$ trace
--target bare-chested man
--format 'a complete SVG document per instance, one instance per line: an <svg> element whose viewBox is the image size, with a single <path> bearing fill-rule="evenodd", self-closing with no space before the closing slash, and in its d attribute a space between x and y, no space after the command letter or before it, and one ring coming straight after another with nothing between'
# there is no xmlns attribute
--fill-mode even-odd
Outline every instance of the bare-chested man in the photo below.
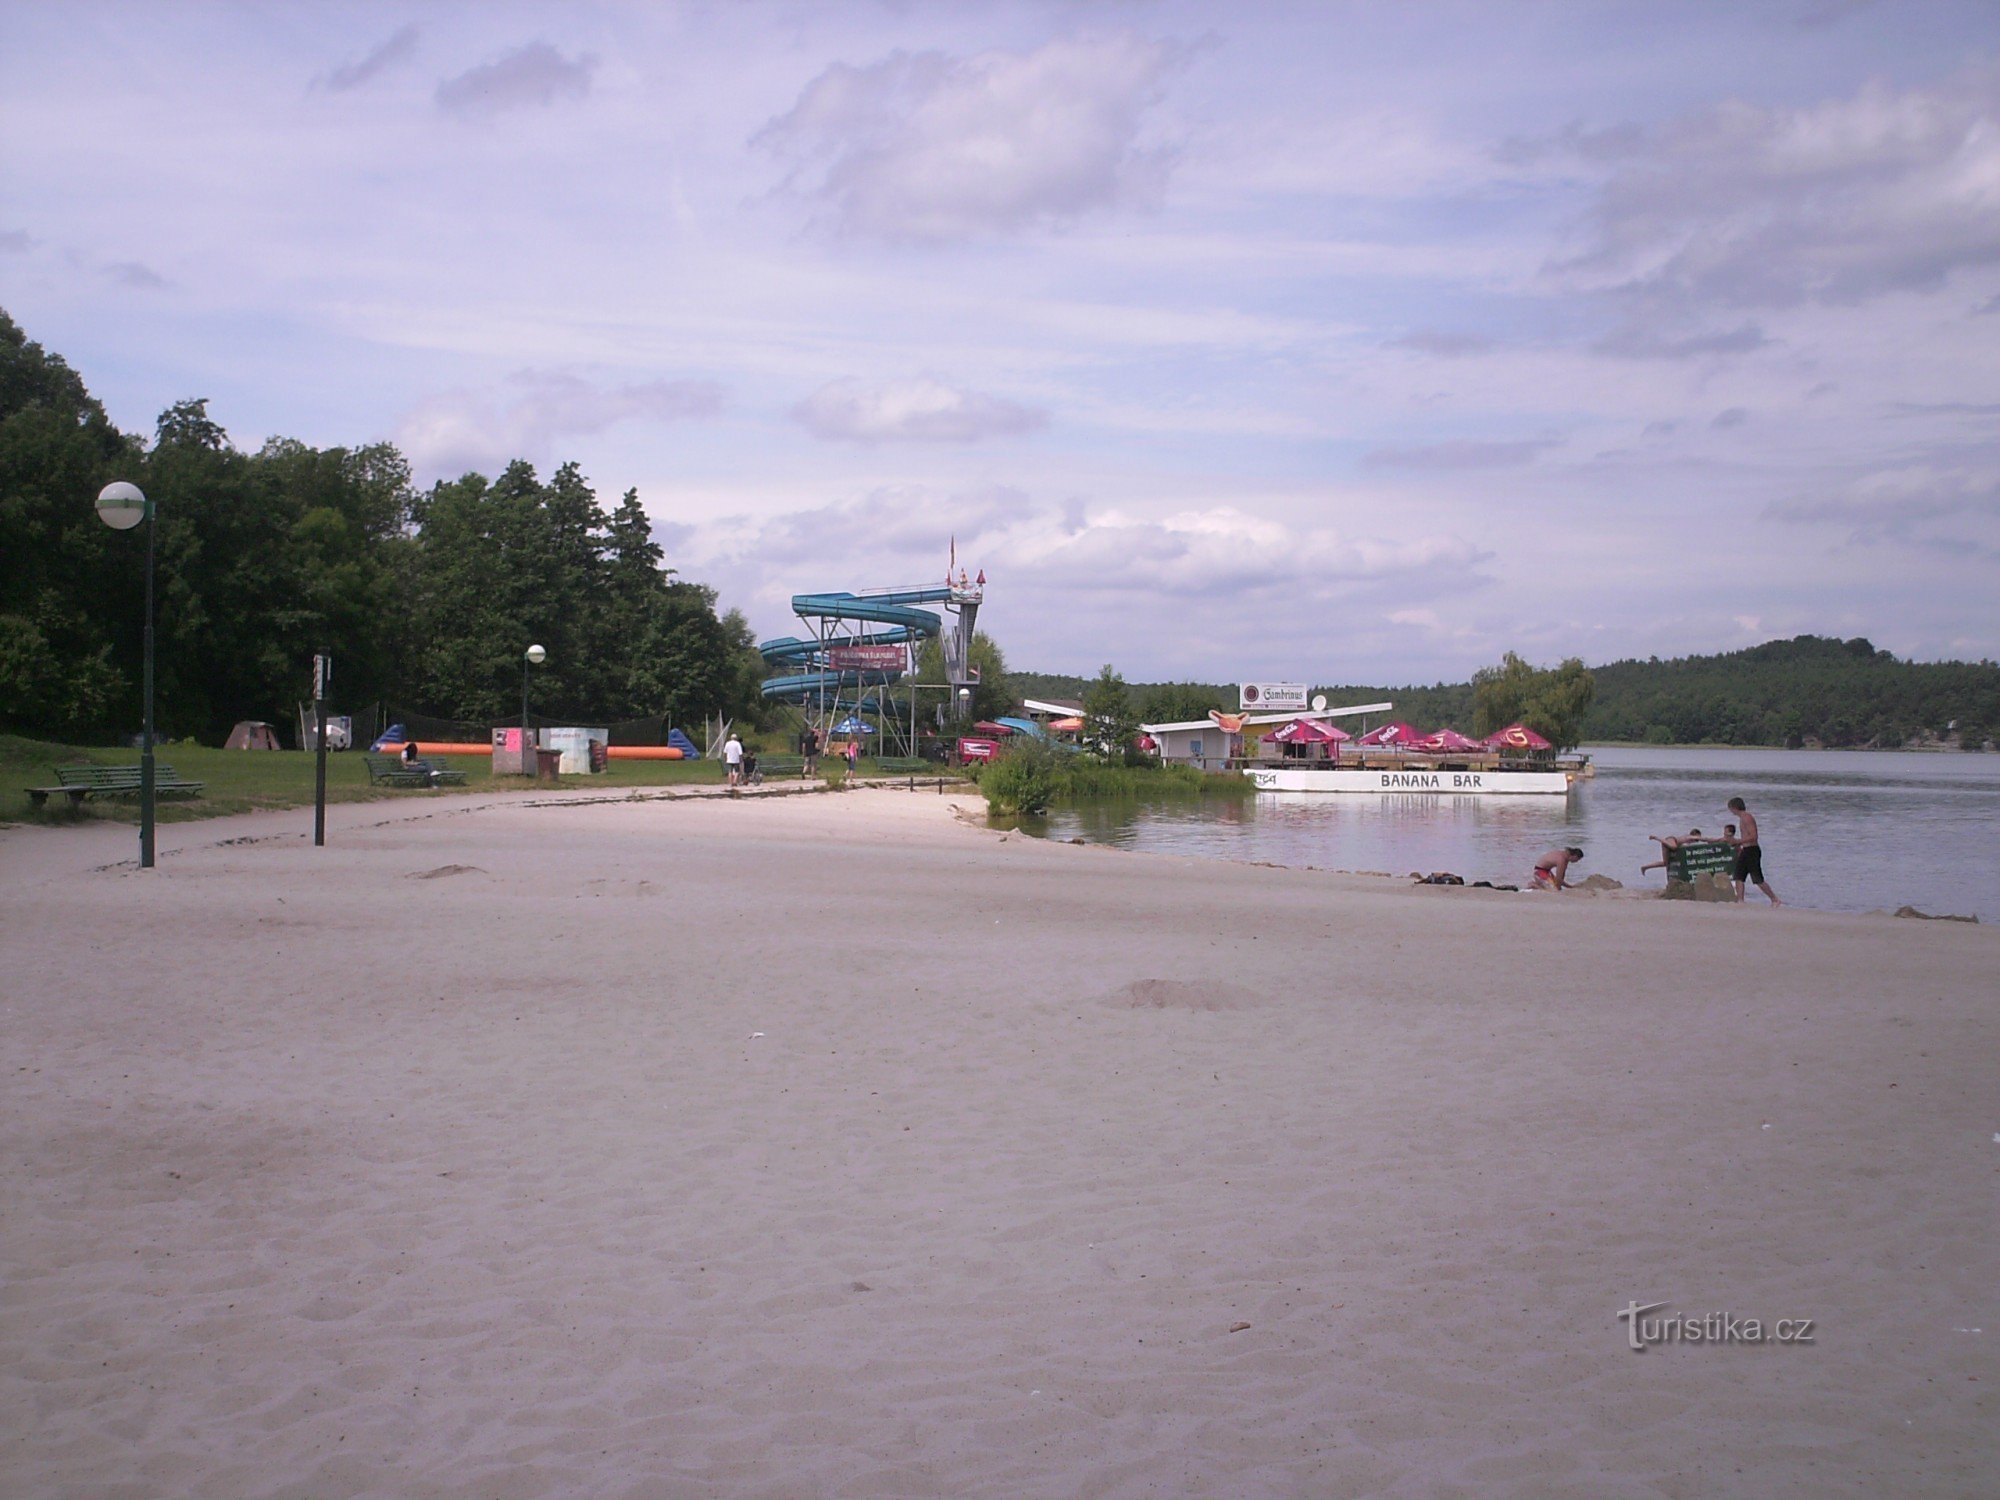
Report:
<svg viewBox="0 0 2000 1500"><path fill-rule="evenodd" d="M1567 872L1571 864L1582 859L1583 849L1575 847L1553 849L1543 855L1536 865L1533 874L1535 889L1565 890Z"/></svg>
<svg viewBox="0 0 2000 1500"><path fill-rule="evenodd" d="M1729 810L1737 815L1741 825L1740 830L1730 840L1737 850L1732 879L1736 902L1745 901L1747 883L1754 883L1774 906L1782 904L1769 884L1764 880L1758 824L1741 797L1734 797L1728 803Z"/></svg>

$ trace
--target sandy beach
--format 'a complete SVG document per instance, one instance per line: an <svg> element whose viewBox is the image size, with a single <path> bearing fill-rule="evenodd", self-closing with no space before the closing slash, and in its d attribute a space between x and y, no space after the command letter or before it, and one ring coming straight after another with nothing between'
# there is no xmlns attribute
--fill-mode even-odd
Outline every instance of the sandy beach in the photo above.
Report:
<svg viewBox="0 0 2000 1500"><path fill-rule="evenodd" d="M164 826L160 868L140 873L130 826L0 832L0 1173L0 1436L8 1496L1660 1496L1989 1495L1999 1492L2000 937L1991 927L1637 900L1494 893L1051 844L980 827L931 790L637 800L440 798L333 808L328 848L310 846L310 811ZM1660 1302L1658 1317L1812 1320L1810 1342L1630 1344L1621 1308Z"/></svg>

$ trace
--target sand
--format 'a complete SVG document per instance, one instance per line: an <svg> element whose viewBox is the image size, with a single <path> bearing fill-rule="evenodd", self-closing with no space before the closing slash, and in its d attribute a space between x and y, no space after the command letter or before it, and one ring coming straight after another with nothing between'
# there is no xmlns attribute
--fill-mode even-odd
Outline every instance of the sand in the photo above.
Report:
<svg viewBox="0 0 2000 1500"><path fill-rule="evenodd" d="M1990 927L1636 900L1499 893L1068 847L973 827L932 791L774 798L426 798L334 808L324 850L299 812L164 827L160 868L137 872L129 826L0 833L0 1466L8 1496L1984 1496L2000 1491L1998 935ZM1813 1343L1630 1347L1617 1311L1636 1300L1686 1317L1813 1318Z"/></svg>

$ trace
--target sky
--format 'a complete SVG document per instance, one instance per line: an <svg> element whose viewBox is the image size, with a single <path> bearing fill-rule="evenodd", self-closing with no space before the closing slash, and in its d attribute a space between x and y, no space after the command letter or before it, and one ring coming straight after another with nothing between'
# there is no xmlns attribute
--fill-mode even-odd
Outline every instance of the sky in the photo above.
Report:
<svg viewBox="0 0 2000 1500"><path fill-rule="evenodd" d="M1916 659L2000 657L2000 2L1730 4L1048 3L178 3L0 0L0 309L76 368L122 429L146 434L170 403L200 396L242 450L279 435L324 447L395 441L422 485L526 458L544 474L573 459L609 507L635 487L671 563L772 636L793 633L792 593L936 583L950 555L989 578L982 622L1016 668L1160 680L1457 681L1511 649L1538 663L1720 652L1801 633L1856 636Z"/></svg>

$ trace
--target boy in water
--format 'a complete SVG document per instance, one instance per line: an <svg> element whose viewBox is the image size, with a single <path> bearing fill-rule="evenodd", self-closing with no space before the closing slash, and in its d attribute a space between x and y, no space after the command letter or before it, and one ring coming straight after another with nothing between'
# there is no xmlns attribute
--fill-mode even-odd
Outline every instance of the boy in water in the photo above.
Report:
<svg viewBox="0 0 2000 1500"><path fill-rule="evenodd" d="M1747 883L1754 883L1774 907L1783 904L1763 877L1758 825L1755 816L1750 813L1741 796L1730 799L1728 807L1740 820L1742 831L1729 839L1737 851L1732 877L1736 902L1745 901Z"/></svg>

